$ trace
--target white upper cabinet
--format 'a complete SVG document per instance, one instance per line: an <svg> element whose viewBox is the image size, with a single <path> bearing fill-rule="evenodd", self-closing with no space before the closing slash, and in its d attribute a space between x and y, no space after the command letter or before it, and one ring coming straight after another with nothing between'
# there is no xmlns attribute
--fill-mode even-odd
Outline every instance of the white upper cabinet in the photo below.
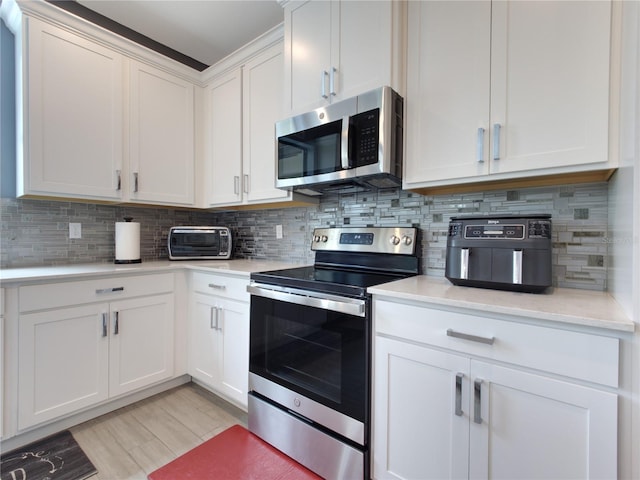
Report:
<svg viewBox="0 0 640 480"><path fill-rule="evenodd" d="M403 94L402 56L404 33L403 26L406 2L392 1L324 1L312 0L307 2L291 1L285 5L285 113L289 115L300 113L371 90L384 85L389 85Z"/></svg>
<svg viewBox="0 0 640 480"><path fill-rule="evenodd" d="M23 142L18 141L18 195L58 196L107 200L118 200L122 198L121 182L123 133L122 129L123 117L122 81L123 59L120 54L68 31L29 17L26 21L28 37L16 41L23 46L17 67L18 78L22 78L22 86L17 81L22 102L17 126L19 139L22 133Z"/></svg>
<svg viewBox="0 0 640 480"><path fill-rule="evenodd" d="M242 199L241 187L242 173L242 69L239 67L214 79L209 86L205 87L204 97L205 101L205 152L204 187L206 198L206 206L224 205L241 203Z"/></svg>
<svg viewBox="0 0 640 480"><path fill-rule="evenodd" d="M148 65L132 60L130 64L130 91L129 156L130 166L128 190L130 199L136 202L169 205L193 205L195 200L194 185L194 168L195 164L194 149L194 87L192 83Z"/></svg>
<svg viewBox="0 0 640 480"><path fill-rule="evenodd" d="M607 1L577 2L497 1L441 2L409 2L406 116L407 136L404 186L408 189L479 181L511 179L526 176L613 169L617 159L610 159L609 133L612 18L612 3Z"/></svg>
<svg viewBox="0 0 640 480"><path fill-rule="evenodd" d="M284 190L275 188L276 164L275 122L282 117L283 50L281 33L276 42L258 47L256 51L243 57L240 51L236 63L213 77L204 90L204 160L203 175L204 207L238 206L268 204L291 204L295 202L314 203L318 201Z"/></svg>
<svg viewBox="0 0 640 480"><path fill-rule="evenodd" d="M258 203L266 201L281 201L293 197L290 191L276 188L276 157L275 122L281 118L282 108L283 52L282 43L278 43L260 55L250 60L243 69L243 194L247 203Z"/></svg>

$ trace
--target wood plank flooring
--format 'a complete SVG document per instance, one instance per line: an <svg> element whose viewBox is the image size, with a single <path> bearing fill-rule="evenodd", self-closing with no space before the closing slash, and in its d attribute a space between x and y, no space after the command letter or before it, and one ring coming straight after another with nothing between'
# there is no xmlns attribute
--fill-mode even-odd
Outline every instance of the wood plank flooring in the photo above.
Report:
<svg viewBox="0 0 640 480"><path fill-rule="evenodd" d="M90 480L145 480L148 474L236 423L246 427L246 413L195 384L190 383L149 398L87 422L70 429L75 439L99 472Z"/></svg>

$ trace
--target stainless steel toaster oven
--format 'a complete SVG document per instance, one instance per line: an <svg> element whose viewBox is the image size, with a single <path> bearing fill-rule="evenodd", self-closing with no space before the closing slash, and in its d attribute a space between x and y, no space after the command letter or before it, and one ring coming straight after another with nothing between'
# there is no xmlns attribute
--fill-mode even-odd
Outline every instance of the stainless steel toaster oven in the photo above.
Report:
<svg viewBox="0 0 640 480"><path fill-rule="evenodd" d="M230 259L232 251L232 236L229 228L218 226L175 226L170 229L168 237L168 251L170 260L220 259Z"/></svg>

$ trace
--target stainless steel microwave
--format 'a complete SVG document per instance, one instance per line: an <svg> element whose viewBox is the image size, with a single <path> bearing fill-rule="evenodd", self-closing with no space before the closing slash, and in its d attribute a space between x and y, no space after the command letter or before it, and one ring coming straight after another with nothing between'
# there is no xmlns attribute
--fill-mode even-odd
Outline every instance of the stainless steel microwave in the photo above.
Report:
<svg viewBox="0 0 640 480"><path fill-rule="evenodd" d="M232 250L232 237L229 228L216 226L176 226L171 228L168 237L169 260L222 259L230 259Z"/></svg>
<svg viewBox="0 0 640 480"><path fill-rule="evenodd" d="M277 155L277 168L276 187L293 189L308 195L315 195L335 191L356 191L400 186L402 174L403 128L403 98L390 87L386 86L276 123Z"/></svg>

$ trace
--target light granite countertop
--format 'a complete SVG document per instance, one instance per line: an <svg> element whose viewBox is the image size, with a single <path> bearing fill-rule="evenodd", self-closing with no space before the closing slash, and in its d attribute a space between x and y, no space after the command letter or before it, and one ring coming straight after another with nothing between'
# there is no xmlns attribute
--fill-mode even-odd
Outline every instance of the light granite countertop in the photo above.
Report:
<svg viewBox="0 0 640 480"><path fill-rule="evenodd" d="M144 262L137 264L110 264L106 263L86 264L75 264L60 266L26 267L0 270L0 286L37 282L72 279L78 277L85 277L111 275L125 275L151 273L183 269L207 271L214 273L227 273L249 277L251 273L255 272L289 268L297 266L296 264L276 261L245 259L231 260L176 261L165 260Z"/></svg>
<svg viewBox="0 0 640 480"><path fill-rule="evenodd" d="M494 313L527 318L533 320L541 320L614 330L624 332L633 332L635 325L612 296L605 292L563 288L550 288L545 293L537 294L512 292L479 288L455 286L445 278L428 276L417 276L369 288L369 292L380 297L421 302L427 306L432 305L470 309L479 312Z"/></svg>

